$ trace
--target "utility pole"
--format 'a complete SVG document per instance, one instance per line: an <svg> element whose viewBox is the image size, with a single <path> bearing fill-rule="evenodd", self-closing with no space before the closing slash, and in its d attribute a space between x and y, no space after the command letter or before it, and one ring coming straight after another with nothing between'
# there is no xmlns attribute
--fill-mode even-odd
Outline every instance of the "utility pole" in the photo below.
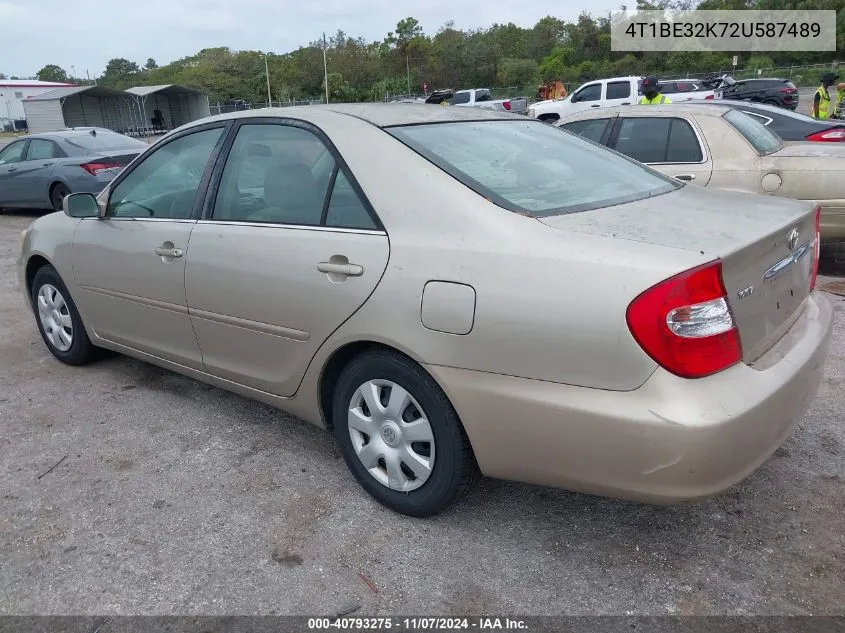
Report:
<svg viewBox="0 0 845 633"><path fill-rule="evenodd" d="M325 33L323 33L323 50L324 72L325 89L326 97L326 103L329 104L329 87L328 83L327 62L326 55L327 45L326 40Z"/></svg>
<svg viewBox="0 0 845 633"><path fill-rule="evenodd" d="M267 56L265 53L264 57L265 65L265 69L267 88L268 103L267 107L272 107L271 89L270 82L269 69Z"/></svg>
<svg viewBox="0 0 845 633"><path fill-rule="evenodd" d="M407 54L406 55L406 64L407 80L408 94L410 97L411 93L411 82L410 77L409 62L409 58Z"/></svg>

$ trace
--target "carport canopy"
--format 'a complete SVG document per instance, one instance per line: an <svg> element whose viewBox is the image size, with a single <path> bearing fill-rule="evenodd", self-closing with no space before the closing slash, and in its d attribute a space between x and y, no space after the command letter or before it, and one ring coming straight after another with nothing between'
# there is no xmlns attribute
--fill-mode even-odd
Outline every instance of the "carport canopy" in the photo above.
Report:
<svg viewBox="0 0 845 633"><path fill-rule="evenodd" d="M140 116L134 96L120 90L94 85L57 88L29 98L23 101L30 133L47 132L74 127L97 127L106 128L121 132L138 127L141 123Z"/></svg>
<svg viewBox="0 0 845 633"><path fill-rule="evenodd" d="M198 119L210 116L210 112L208 98L202 91L184 86L173 84L154 86L142 86L130 88L126 91L136 97L140 113L146 126L150 126L157 131L167 131Z"/></svg>

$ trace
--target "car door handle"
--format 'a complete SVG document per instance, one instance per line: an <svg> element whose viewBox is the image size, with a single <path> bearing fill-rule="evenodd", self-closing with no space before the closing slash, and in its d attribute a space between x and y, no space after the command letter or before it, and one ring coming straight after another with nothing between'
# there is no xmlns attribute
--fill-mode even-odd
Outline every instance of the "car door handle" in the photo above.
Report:
<svg viewBox="0 0 845 633"><path fill-rule="evenodd" d="M10 167L8 170L9 173L17 171L17 168L15 167Z"/></svg>
<svg viewBox="0 0 845 633"><path fill-rule="evenodd" d="M631 105L631 102L624 102L620 105Z"/></svg>
<svg viewBox="0 0 845 633"><path fill-rule="evenodd" d="M680 175L676 175L673 177L679 180L688 181L690 181L695 180L695 175L693 174L678 174Z"/></svg>
<svg viewBox="0 0 845 633"><path fill-rule="evenodd" d="M51 166L54 164L51 162L46 162L48 163L43 163L42 167L43 166L45 167L49 166Z"/></svg>
<svg viewBox="0 0 845 633"><path fill-rule="evenodd" d="M317 270L324 273L345 276L351 276L355 277L363 275L363 266L347 263L320 262L317 266Z"/></svg>
<svg viewBox="0 0 845 633"><path fill-rule="evenodd" d="M162 246L155 249L155 254L162 257L173 258L179 258L183 256L183 250L178 248L170 248Z"/></svg>
<svg viewBox="0 0 845 633"><path fill-rule="evenodd" d="M601 106L599 105L592 105L589 107L594 108L598 108Z"/></svg>

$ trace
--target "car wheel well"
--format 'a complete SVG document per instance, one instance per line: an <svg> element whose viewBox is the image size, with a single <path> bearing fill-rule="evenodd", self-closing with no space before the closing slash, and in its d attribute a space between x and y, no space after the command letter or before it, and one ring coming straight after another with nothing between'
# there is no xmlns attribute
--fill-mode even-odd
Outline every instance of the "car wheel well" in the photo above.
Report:
<svg viewBox="0 0 845 633"><path fill-rule="evenodd" d="M547 122L558 121L561 117L557 114L551 113L546 114L542 114L537 117L540 121Z"/></svg>
<svg viewBox="0 0 845 633"><path fill-rule="evenodd" d="M418 364L416 360L408 356L399 350L389 345L372 341L358 341L348 344L335 351L325 364L320 378L319 391L319 404L327 430L333 430L332 410L335 386L339 377L345 368L352 359L366 352L376 349L388 350L403 355L411 362Z"/></svg>
<svg viewBox="0 0 845 633"><path fill-rule="evenodd" d="M32 283L37 272L45 266L51 266L50 262L45 258L39 255L34 255L28 260L25 271L25 275L27 295L31 295L32 289Z"/></svg>

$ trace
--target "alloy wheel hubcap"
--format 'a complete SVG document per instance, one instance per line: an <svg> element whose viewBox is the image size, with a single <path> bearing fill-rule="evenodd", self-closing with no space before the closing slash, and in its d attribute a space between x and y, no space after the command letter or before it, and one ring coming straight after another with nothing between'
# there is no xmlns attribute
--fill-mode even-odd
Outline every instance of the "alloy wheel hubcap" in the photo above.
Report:
<svg viewBox="0 0 845 633"><path fill-rule="evenodd" d="M409 492L421 487L431 475L435 457L435 445L433 431L425 413L417 402L406 389L389 380L372 380L364 383L353 393L348 410L348 425L353 447L360 461L372 476L383 485L395 491Z"/></svg>
<svg viewBox="0 0 845 633"><path fill-rule="evenodd" d="M37 303L39 318L46 338L53 347L62 352L69 350L73 342L73 325L67 304L58 289L49 284L43 284L39 290L37 296Z"/></svg>

